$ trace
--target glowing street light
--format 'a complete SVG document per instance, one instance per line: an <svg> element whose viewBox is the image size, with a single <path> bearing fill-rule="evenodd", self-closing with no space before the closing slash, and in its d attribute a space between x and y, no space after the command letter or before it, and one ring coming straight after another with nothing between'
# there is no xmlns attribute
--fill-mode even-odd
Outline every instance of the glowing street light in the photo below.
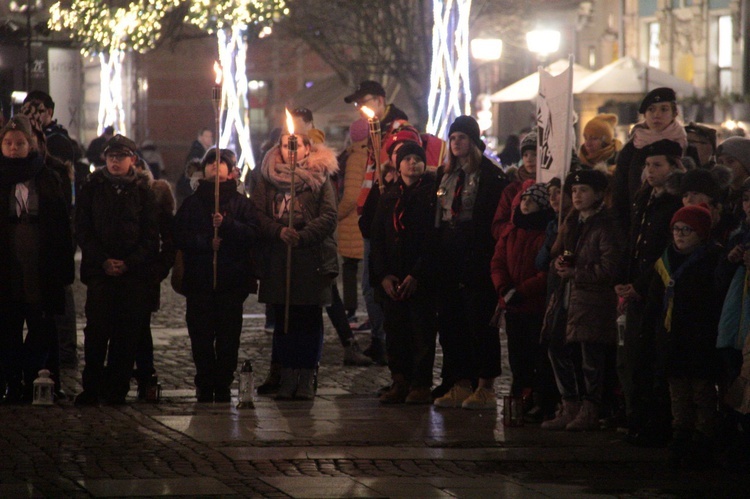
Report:
<svg viewBox="0 0 750 499"><path fill-rule="evenodd" d="M549 55L558 51L560 46L561 36L560 31L545 29L539 29L528 32L526 35L527 44L529 51L536 54L541 62L545 62Z"/></svg>
<svg viewBox="0 0 750 499"><path fill-rule="evenodd" d="M502 54L503 43L501 39L493 38L492 39L486 38L473 38L470 43L470 50L473 58L480 61L494 61L499 60Z"/></svg>

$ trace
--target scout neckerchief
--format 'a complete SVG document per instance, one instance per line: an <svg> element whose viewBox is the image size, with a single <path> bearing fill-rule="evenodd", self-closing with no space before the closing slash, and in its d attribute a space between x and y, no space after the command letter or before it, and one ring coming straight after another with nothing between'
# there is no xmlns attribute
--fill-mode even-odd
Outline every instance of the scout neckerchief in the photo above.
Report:
<svg viewBox="0 0 750 499"><path fill-rule="evenodd" d="M454 192L451 208L451 214L454 220L456 219L461 210L462 205L461 196L463 189L465 181L466 173L462 167L458 167L458 176Z"/></svg>
<svg viewBox="0 0 750 499"><path fill-rule="evenodd" d="M664 252L662 256L655 264L655 269L661 278L665 288L663 303L664 325L667 332L671 331L672 316L674 297L674 289L676 282L688 268L701 259L707 250L708 245L704 244L698 248L673 272L672 271L668 255L669 248Z"/></svg>
<svg viewBox="0 0 750 499"><path fill-rule="evenodd" d="M406 207L404 201L405 194L407 195L421 185L424 175L418 179L418 181L410 186L406 185L400 178L398 184L400 192L393 211L392 221L396 236L397 239L400 233L405 227L402 220Z"/></svg>

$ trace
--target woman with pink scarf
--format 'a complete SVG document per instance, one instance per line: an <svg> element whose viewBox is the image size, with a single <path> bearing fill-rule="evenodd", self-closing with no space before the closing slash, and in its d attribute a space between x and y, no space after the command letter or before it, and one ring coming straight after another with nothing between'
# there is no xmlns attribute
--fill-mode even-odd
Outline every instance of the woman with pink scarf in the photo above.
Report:
<svg viewBox="0 0 750 499"><path fill-rule="evenodd" d="M625 228L629 227L630 217L630 210L636 193L643 183L642 174L645 162L645 150L647 146L664 139L670 140L679 144L685 150L687 143L687 136L683 125L677 119L676 95L673 89L666 87L660 87L649 92L640 104L639 111L643 116L643 120L634 126L630 134L629 140L620 153L617 162L614 181L613 207L617 217Z"/></svg>

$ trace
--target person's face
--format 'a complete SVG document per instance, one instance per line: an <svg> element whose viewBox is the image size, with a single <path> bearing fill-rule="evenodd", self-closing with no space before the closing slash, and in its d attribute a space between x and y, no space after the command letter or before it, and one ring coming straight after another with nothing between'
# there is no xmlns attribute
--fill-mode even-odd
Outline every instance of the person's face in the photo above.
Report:
<svg viewBox="0 0 750 499"><path fill-rule="evenodd" d="M708 196L706 194L693 191L689 191L684 193L682 198L683 206L689 206L704 203L708 205L712 205L712 199Z"/></svg>
<svg viewBox="0 0 750 499"><path fill-rule="evenodd" d="M406 185L410 185L417 181L425 172L425 164L419 156L415 154L410 154L401 160L399 167L400 169L400 175Z"/></svg>
<svg viewBox="0 0 750 499"><path fill-rule="evenodd" d="M658 132L662 131L673 121L676 116L676 112L673 108L672 103L667 102L653 103L648 107L644 115L646 124L650 130Z"/></svg>
<svg viewBox="0 0 750 499"><path fill-rule="evenodd" d="M25 134L18 130L9 130L3 137L1 145L2 155L9 158L24 158L28 156L31 150L31 146Z"/></svg>
<svg viewBox="0 0 750 499"><path fill-rule="evenodd" d="M135 161L135 156L128 152L121 150L115 150L113 151L108 151L105 155L106 163L106 167L110 174L114 176L124 176L128 174L130 170L134 165Z"/></svg>
<svg viewBox="0 0 750 499"><path fill-rule="evenodd" d="M731 156L723 154L717 158L718 163L723 164L732 170L732 187L735 189L739 189L742 185L746 178L748 178L748 173L741 162Z"/></svg>
<svg viewBox="0 0 750 499"><path fill-rule="evenodd" d="M695 230L685 223L677 222L672 226L672 233L676 249L683 253L692 251L701 244L700 238Z"/></svg>
<svg viewBox="0 0 750 499"><path fill-rule="evenodd" d="M206 164L204 171L204 178L207 180L215 180L217 175L217 168L216 161ZM226 181L229 177L229 171L227 163L222 161L219 165L218 174L218 178L220 182Z"/></svg>
<svg viewBox="0 0 750 499"><path fill-rule="evenodd" d="M464 158L469 156L470 150L471 142L467 134L460 132L454 132L449 137L451 152L456 158Z"/></svg>
<svg viewBox="0 0 750 499"><path fill-rule="evenodd" d="M658 156L651 156L647 158L645 162L646 180L651 186L659 188L663 187L672 171L672 168L668 161L666 156L662 155Z"/></svg>
<svg viewBox="0 0 750 499"><path fill-rule="evenodd" d="M213 145L214 141L213 132L209 130L204 130L199 137L199 142L205 147L203 148L208 148Z"/></svg>
<svg viewBox="0 0 750 499"><path fill-rule="evenodd" d="M359 109L363 117L368 118L370 117L360 110L364 105L374 112L376 117L380 119L384 117L386 108L385 103L385 98L378 95L367 94L355 102L355 106Z"/></svg>
<svg viewBox="0 0 750 499"><path fill-rule="evenodd" d="M528 172L533 174L536 170L536 164L537 156L536 149L528 149L523 152L522 158L522 162L523 168Z"/></svg>
<svg viewBox="0 0 750 499"><path fill-rule="evenodd" d="M531 196L527 195L521 197L520 204L520 210L522 214L526 215L540 211L541 207Z"/></svg>
<svg viewBox="0 0 750 499"><path fill-rule="evenodd" d="M604 141L603 137L599 136L589 135L584 135L584 145L588 153L593 154L597 153L604 145Z"/></svg>
<svg viewBox="0 0 750 499"><path fill-rule="evenodd" d="M310 147L304 144L303 140L300 136L295 134L297 138L297 150L296 157L297 161L298 161L308 156L310 151ZM286 164L290 163L290 157L288 145L289 141L289 135L283 135L281 138L281 147L280 147L283 159Z"/></svg>
<svg viewBox="0 0 750 499"><path fill-rule="evenodd" d="M560 211L561 195L561 188L554 186L548 188L548 192L550 200L550 204L553 210L557 213Z"/></svg>
<svg viewBox="0 0 750 499"><path fill-rule="evenodd" d="M745 214L748 221L750 221L750 190L747 190L743 192L742 197L742 207L743 211Z"/></svg>
<svg viewBox="0 0 750 499"><path fill-rule="evenodd" d="M600 201L602 197L602 193L594 190L591 186L583 184L572 185L571 193L572 191L572 203L574 208L579 211L586 211L592 209L596 202Z"/></svg>
<svg viewBox="0 0 750 499"><path fill-rule="evenodd" d="M701 165L704 165L708 163L715 152L712 144L708 139L693 132L687 134L688 143L694 147L697 153Z"/></svg>

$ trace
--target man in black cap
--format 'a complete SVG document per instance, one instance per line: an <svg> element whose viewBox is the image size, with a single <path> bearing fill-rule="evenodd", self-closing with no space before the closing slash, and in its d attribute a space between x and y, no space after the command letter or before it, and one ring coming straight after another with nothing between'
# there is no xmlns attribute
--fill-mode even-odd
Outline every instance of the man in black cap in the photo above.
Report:
<svg viewBox="0 0 750 499"><path fill-rule="evenodd" d="M139 330L150 313L148 300L149 274L148 264L155 258L159 244L155 197L148 186L135 180L136 143L119 134L111 138L104 149L106 167L92 173L81 189L76 207L76 236L82 251L80 273L81 281L88 287L85 310L87 323L84 329L85 367L82 378L83 391L75 399L76 405L95 405L101 398L109 404L123 404L128 393L137 344L133 339L133 332ZM108 348L110 352L108 366L104 367Z"/></svg>

